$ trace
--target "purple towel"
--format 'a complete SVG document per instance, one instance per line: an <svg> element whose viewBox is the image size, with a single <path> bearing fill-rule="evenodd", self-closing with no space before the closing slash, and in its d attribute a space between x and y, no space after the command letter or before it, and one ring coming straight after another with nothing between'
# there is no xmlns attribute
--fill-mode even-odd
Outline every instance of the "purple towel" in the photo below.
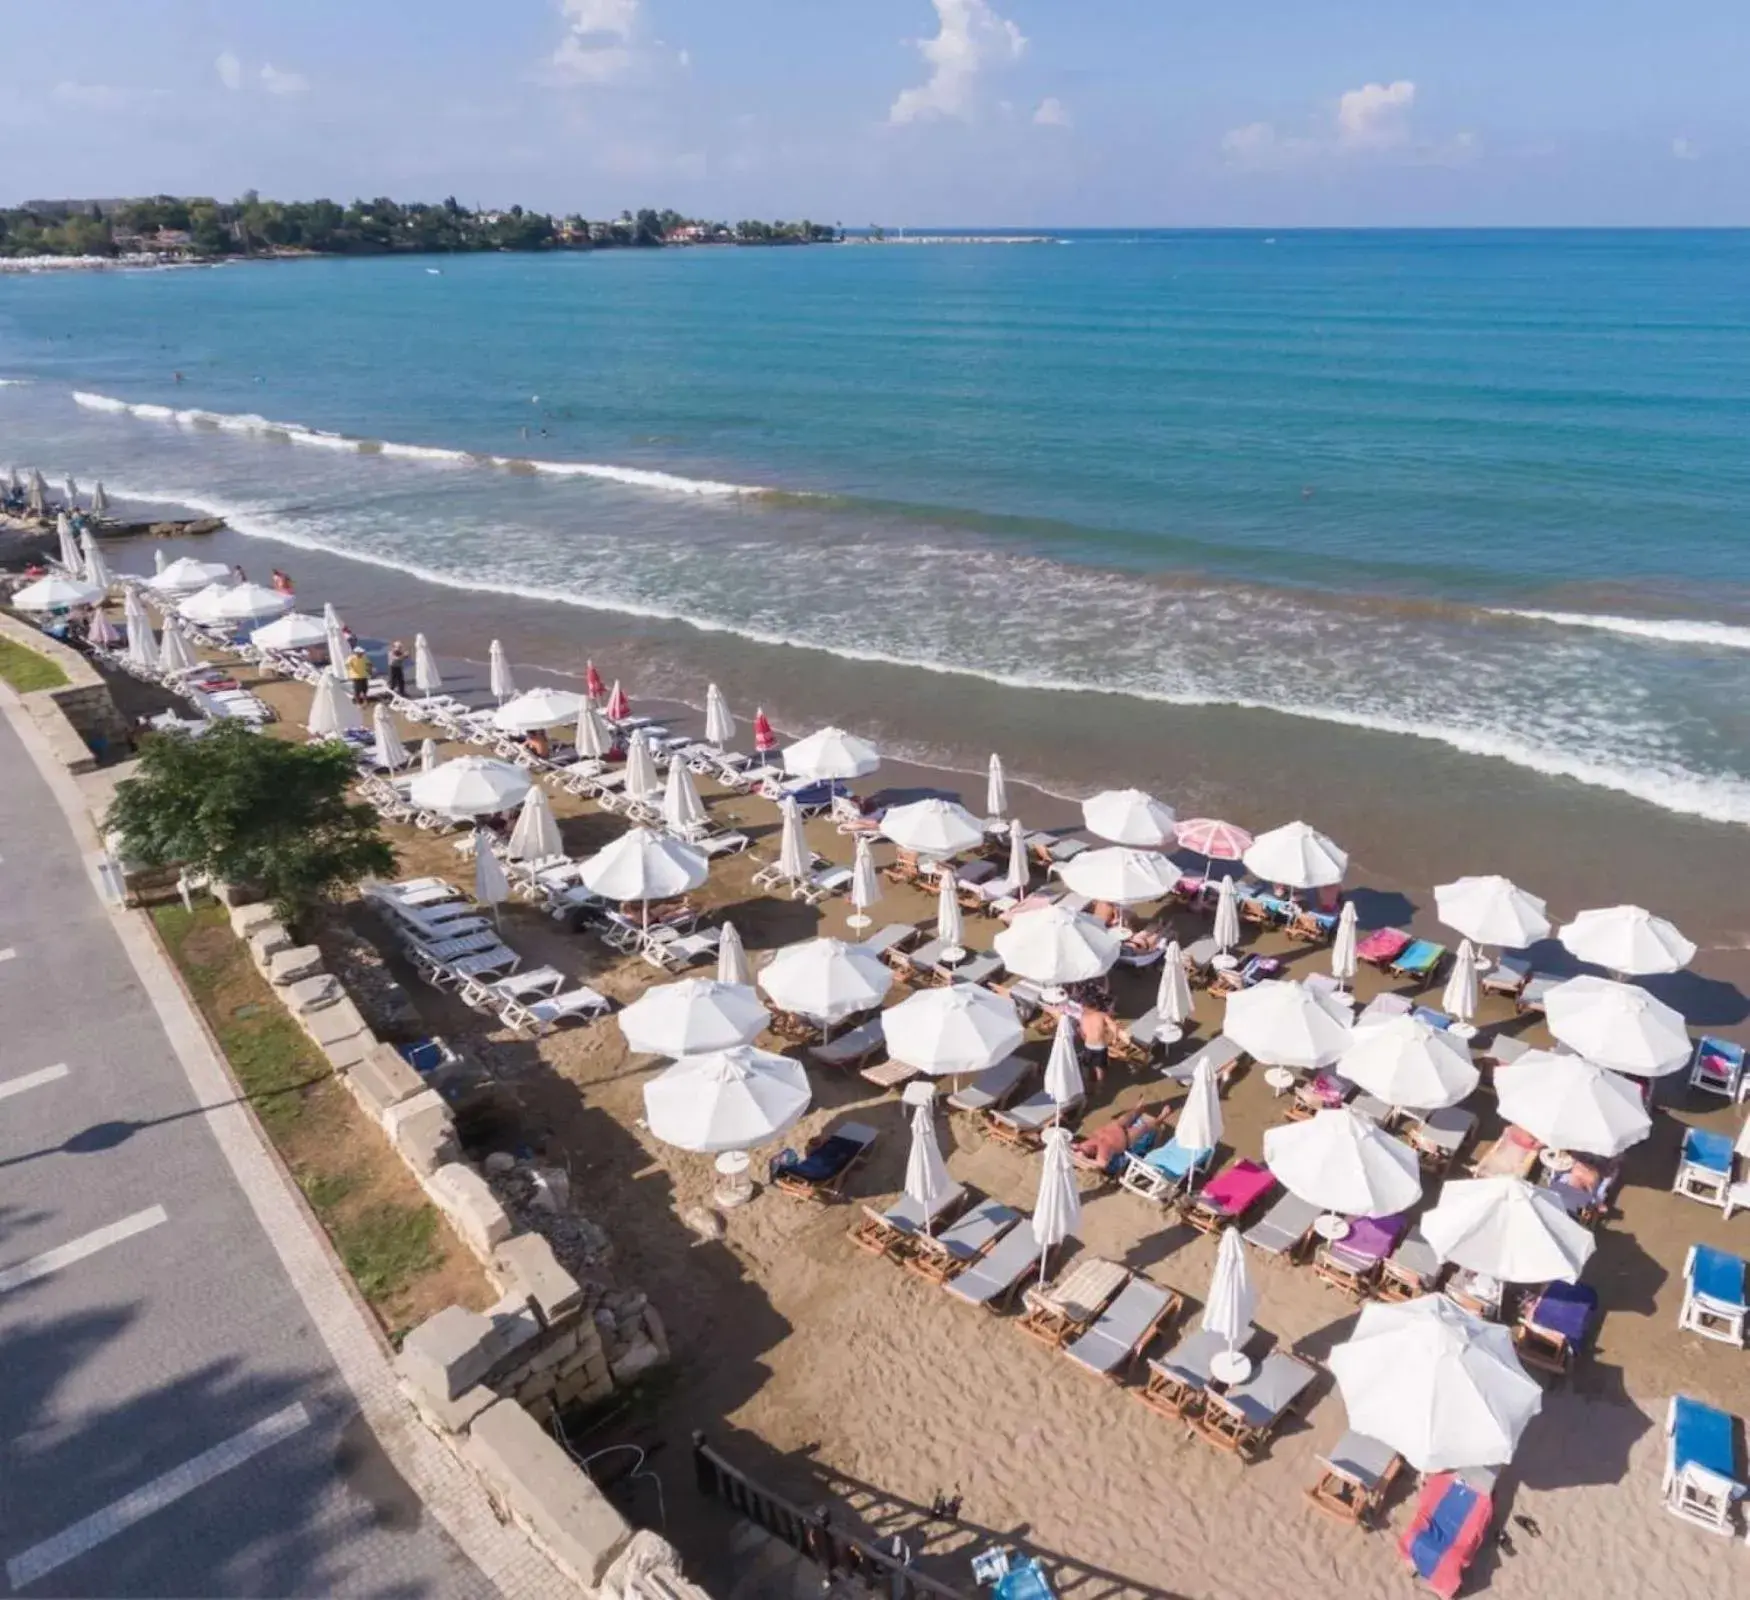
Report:
<svg viewBox="0 0 1750 1600"><path fill-rule="evenodd" d="M1352 1222L1348 1233L1330 1246L1332 1253L1349 1263L1371 1265L1384 1260L1395 1249L1405 1230L1405 1218L1399 1214L1380 1218L1357 1218Z"/></svg>

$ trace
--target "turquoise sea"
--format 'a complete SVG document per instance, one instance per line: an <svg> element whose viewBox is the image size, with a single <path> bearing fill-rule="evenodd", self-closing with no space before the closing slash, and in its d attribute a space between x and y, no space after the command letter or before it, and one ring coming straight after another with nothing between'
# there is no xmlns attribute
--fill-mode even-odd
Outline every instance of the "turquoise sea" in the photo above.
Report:
<svg viewBox="0 0 1750 1600"><path fill-rule="evenodd" d="M337 552L471 589L558 597L594 612L674 619L712 633L1051 689L1102 689L1119 701L1266 708L1297 719L1393 732L1721 822L1750 819L1750 233L1073 233L1052 244L862 246L240 264L213 269L0 277L0 462L104 481L113 494L221 511L243 535ZM263 567L296 558L264 546Z"/></svg>

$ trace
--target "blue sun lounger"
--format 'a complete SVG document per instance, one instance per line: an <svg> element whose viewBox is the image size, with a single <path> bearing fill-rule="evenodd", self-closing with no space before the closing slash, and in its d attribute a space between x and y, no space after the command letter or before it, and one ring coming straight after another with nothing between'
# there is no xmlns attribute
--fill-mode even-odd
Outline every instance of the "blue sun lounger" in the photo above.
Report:
<svg viewBox="0 0 1750 1600"><path fill-rule="evenodd" d="M1393 975L1430 982L1447 953L1444 945L1429 940L1415 939L1387 968Z"/></svg>
<svg viewBox="0 0 1750 1600"><path fill-rule="evenodd" d="M1180 1144L1176 1138L1140 1157L1126 1152L1123 1169L1119 1176L1120 1186L1147 1199L1164 1204L1186 1188L1197 1170L1211 1162L1214 1152L1213 1148L1192 1150Z"/></svg>
<svg viewBox="0 0 1750 1600"><path fill-rule="evenodd" d="M1737 1474L1734 1419L1727 1413L1685 1395L1673 1396L1666 1419L1667 1451L1662 1491L1668 1511L1714 1532L1732 1534L1732 1506L1748 1492Z"/></svg>

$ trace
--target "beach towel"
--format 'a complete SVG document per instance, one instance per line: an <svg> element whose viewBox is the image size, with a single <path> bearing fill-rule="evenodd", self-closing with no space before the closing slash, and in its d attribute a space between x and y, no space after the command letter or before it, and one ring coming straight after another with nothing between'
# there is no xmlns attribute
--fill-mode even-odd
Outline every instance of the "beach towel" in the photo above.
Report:
<svg viewBox="0 0 1750 1600"><path fill-rule="evenodd" d="M1415 1517L1399 1544L1401 1551L1417 1573L1444 1600L1452 1600L1461 1584L1464 1572L1485 1538L1493 1513L1492 1499L1462 1482L1455 1474L1441 1472L1428 1481L1419 1497Z"/></svg>
<svg viewBox="0 0 1750 1600"><path fill-rule="evenodd" d="M1211 1152L1207 1150L1190 1150L1180 1144L1175 1138L1163 1146L1150 1152L1145 1158L1146 1165L1175 1179L1182 1179L1195 1167L1208 1159Z"/></svg>
<svg viewBox="0 0 1750 1600"><path fill-rule="evenodd" d="M1589 1285L1558 1283L1547 1285L1525 1317L1528 1323L1543 1332L1560 1337L1569 1347L1577 1349L1584 1342L1598 1306L1598 1292Z"/></svg>
<svg viewBox="0 0 1750 1600"><path fill-rule="evenodd" d="M1405 1231L1407 1221L1401 1214L1377 1218L1364 1217L1355 1219L1344 1236L1330 1245L1330 1253L1345 1264L1360 1267L1370 1266L1386 1259L1396 1248Z"/></svg>
<svg viewBox="0 0 1750 1600"><path fill-rule="evenodd" d="M1266 1168L1250 1160L1242 1159L1235 1162L1207 1184L1199 1197L1200 1203L1230 1217L1240 1215L1260 1199L1273 1187L1275 1180Z"/></svg>
<svg viewBox="0 0 1750 1600"><path fill-rule="evenodd" d="M1446 955L1446 946L1432 941L1415 940L1403 950L1399 956L1390 963L1393 971L1410 975L1424 975L1432 972Z"/></svg>
<svg viewBox="0 0 1750 1600"><path fill-rule="evenodd" d="M865 1146L859 1140L834 1135L827 1138L805 1157L784 1161L781 1155L773 1164L773 1173L793 1177L809 1183L825 1183L838 1176Z"/></svg>
<svg viewBox="0 0 1750 1600"><path fill-rule="evenodd" d="M1357 944L1357 959L1376 964L1381 964L1394 960L1412 943L1410 935L1399 929L1387 928L1371 931Z"/></svg>

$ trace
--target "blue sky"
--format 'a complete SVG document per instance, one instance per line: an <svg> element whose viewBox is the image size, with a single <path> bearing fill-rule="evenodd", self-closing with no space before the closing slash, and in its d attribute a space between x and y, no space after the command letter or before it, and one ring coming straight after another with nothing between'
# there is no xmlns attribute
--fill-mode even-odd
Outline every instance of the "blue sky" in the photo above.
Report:
<svg viewBox="0 0 1750 1600"><path fill-rule="evenodd" d="M713 216L807 216L850 224L1229 225L1750 224L1750 17L1743 0L1486 0L1442 7L1409 0L1246 0L1220 7L1183 0L422 0L0 0L14 87L0 107L0 199L146 192L458 198L601 215L648 203ZM19 62L39 64L38 91L17 90Z"/></svg>

